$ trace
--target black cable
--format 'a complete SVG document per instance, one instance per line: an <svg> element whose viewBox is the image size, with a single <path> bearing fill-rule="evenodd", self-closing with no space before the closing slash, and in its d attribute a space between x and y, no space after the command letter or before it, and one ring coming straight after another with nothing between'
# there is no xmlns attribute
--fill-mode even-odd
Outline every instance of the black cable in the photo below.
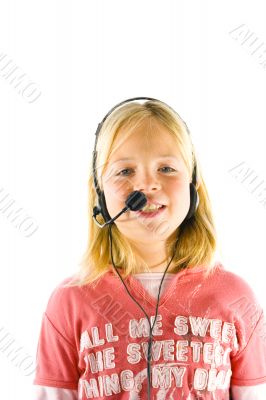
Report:
<svg viewBox="0 0 266 400"><path fill-rule="evenodd" d="M151 400L150 397L151 375L150 370L151 353L152 341L153 336L152 331L157 318L159 303L160 294L163 281L163 280L168 269L172 261L175 254L175 252L178 240L178 236L175 244L174 249L173 255L163 275L159 288L157 300L155 317L152 327L150 321L150 320L145 310L130 293L121 276L116 266L115 265L113 258L112 245L112 225L114 224L108 224L109 232L109 236L112 262L115 269L120 278L120 279L129 295L133 300L141 309L144 313L148 321L150 328L149 340L148 345L147 367L148 389L148 400Z"/></svg>

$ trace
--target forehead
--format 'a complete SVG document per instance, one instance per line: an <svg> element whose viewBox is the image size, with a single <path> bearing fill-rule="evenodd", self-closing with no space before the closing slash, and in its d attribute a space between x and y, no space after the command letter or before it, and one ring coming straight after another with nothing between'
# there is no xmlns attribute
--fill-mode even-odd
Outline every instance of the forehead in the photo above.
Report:
<svg viewBox="0 0 266 400"><path fill-rule="evenodd" d="M142 124L133 128L125 126L119 129L112 146L109 157L109 162L126 161L131 161L135 159L146 157L166 159L166 158L173 159L181 159L180 143L178 143L178 139L175 134L171 132L165 127L157 121L150 120L146 121L143 121Z"/></svg>

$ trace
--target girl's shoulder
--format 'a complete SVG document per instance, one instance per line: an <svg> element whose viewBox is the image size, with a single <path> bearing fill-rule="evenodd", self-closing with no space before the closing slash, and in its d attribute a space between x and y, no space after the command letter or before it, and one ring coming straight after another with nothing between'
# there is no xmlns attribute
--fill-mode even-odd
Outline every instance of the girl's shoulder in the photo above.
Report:
<svg viewBox="0 0 266 400"><path fill-rule="evenodd" d="M238 273L226 267L220 262L217 264L217 268L216 270L217 272L214 279L218 280L217 281L217 284L221 285L223 288L230 292L231 291L245 294L248 296L254 297L255 293L253 288L246 278L242 276Z"/></svg>

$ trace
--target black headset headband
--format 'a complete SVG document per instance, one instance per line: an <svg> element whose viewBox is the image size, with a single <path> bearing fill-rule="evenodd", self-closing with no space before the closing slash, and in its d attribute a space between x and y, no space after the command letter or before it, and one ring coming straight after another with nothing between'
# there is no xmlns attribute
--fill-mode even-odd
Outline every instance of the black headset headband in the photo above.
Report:
<svg viewBox="0 0 266 400"><path fill-rule="evenodd" d="M130 102L137 100L154 100L166 105L169 108L182 120L185 125L186 126L186 124L175 110L167 104L155 98L147 97L133 97L135 98L130 98L123 101L117 104L107 113L99 124L95 133L96 137L95 142L93 154L93 172L94 184L96 191L99 197L101 195L101 191L98 182L96 174L96 165L97 151L96 151L99 134L101 130L102 126L104 122L107 118L115 109L124 104ZM195 163L192 176L192 182L195 186L196 185L197 181L197 170L195 157L193 152L194 161ZM188 134L190 135L190 133L187 127L186 127L187 129Z"/></svg>

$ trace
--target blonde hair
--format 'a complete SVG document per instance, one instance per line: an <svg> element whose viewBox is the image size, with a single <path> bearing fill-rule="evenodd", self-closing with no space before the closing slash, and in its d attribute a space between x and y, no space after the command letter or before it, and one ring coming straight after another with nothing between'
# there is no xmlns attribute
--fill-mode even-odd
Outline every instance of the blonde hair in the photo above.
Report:
<svg viewBox="0 0 266 400"><path fill-rule="evenodd" d="M192 176L195 164L197 168L197 182L196 186L199 197L199 205L193 217L183 222L166 241L166 251L169 258L173 256L174 269L170 272L177 272L184 268L191 268L201 265L205 267L207 277L215 268L215 262L214 258L217 244L217 240L210 201L206 186L203 179L199 163L196 159L195 150L190 137L190 133L185 123L178 114L164 103L154 100L149 100L142 104L138 103L127 103L114 110L103 123L98 139L97 147L96 171L100 189L102 190L101 178L111 154L115 150L113 145L120 129L126 127L129 136L145 119L154 118L164 126L175 139L179 147L182 156ZM112 263L110 259L110 247L108 231L107 227L99 228L92 218L93 208L98 203L98 199L93 180L92 157L90 161L88 188L88 216L89 220L88 233L88 242L86 250L79 264L80 268L73 278L66 286L81 286L87 284L97 284L102 276L109 270ZM112 246L115 264L123 274L124 278L132 274L149 271L148 265L141 259L141 265L131 245L118 229L114 222L112 229ZM105 223L103 217L98 215L97 218L100 223ZM178 240L174 257L173 250L178 236ZM123 139L127 139L127 133Z"/></svg>

